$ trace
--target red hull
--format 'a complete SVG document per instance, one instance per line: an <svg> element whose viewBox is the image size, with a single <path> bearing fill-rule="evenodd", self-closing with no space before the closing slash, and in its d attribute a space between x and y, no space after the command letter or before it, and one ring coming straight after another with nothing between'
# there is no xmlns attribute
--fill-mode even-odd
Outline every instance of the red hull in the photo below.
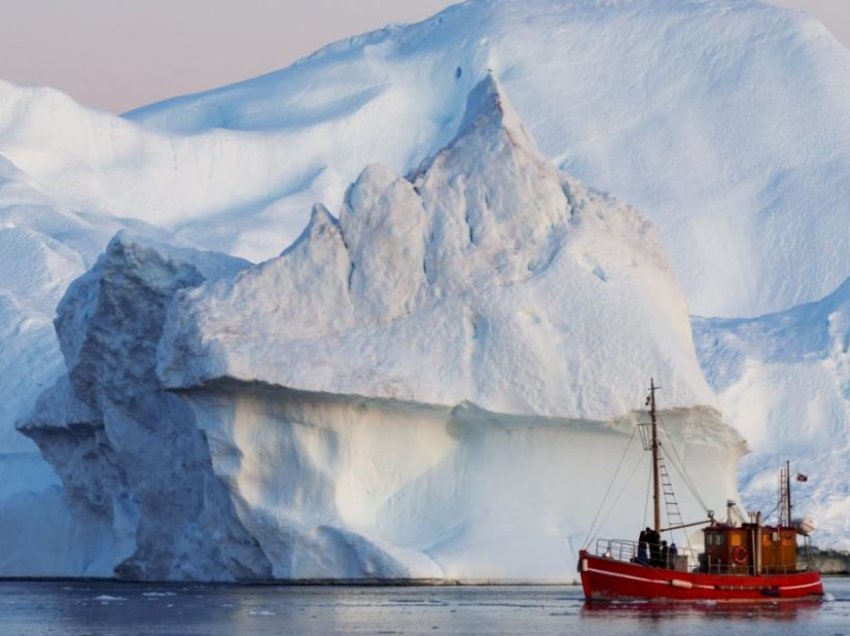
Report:
<svg viewBox="0 0 850 636"><path fill-rule="evenodd" d="M652 567L589 554L583 549L579 554L579 568L585 596L587 600L626 600L746 602L787 600L820 599L824 593L820 575L817 571L770 575L737 575L684 572Z"/></svg>

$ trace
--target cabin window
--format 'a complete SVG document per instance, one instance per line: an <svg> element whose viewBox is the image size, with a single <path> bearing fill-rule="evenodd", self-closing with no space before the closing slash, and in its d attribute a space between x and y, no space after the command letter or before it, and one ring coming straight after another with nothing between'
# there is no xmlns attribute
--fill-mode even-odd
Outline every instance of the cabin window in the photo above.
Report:
<svg viewBox="0 0 850 636"><path fill-rule="evenodd" d="M731 534L730 537L730 544L732 547L736 547L741 545L742 543L742 537L741 535L736 533L737 534Z"/></svg>
<svg viewBox="0 0 850 636"><path fill-rule="evenodd" d="M719 546L723 545L724 541L724 535L720 533L706 533L706 545L711 546Z"/></svg>

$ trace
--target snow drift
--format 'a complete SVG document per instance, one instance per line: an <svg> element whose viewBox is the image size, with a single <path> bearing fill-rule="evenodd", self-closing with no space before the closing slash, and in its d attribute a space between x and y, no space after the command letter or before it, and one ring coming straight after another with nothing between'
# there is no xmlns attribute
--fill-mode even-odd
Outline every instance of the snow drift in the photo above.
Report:
<svg viewBox="0 0 850 636"><path fill-rule="evenodd" d="M37 442L62 479L73 506L112 529L111 554L116 573L129 578L210 579L299 579L572 580L575 555L630 436L650 373L664 384L668 443L685 456L711 501L735 496L735 464L743 448L741 438L722 422L694 355L686 305L651 227L631 208L562 177L535 148L496 80L488 75L470 94L457 136L406 179L379 165L369 166L349 189L338 219L319 206L301 237L278 257L254 267L223 255L180 250L119 233L94 268L72 285L59 307L57 331L69 372L42 396L25 432ZM641 477L620 492L628 495L605 529L628 536L641 522L646 482ZM645 461L641 450L632 449L629 463ZM685 513L705 514L686 504Z"/></svg>

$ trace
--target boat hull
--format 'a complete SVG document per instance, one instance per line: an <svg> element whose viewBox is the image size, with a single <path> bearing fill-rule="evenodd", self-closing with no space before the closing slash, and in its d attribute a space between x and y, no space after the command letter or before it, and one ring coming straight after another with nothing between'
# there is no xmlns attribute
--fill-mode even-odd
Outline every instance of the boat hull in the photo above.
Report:
<svg viewBox="0 0 850 636"><path fill-rule="evenodd" d="M791 600L819 600L823 595L823 588L819 572L815 571L784 574L756 575L739 575L686 572L657 568L590 554L583 549L579 554L579 567L585 598L589 600L643 600L662 601L769 602Z"/></svg>

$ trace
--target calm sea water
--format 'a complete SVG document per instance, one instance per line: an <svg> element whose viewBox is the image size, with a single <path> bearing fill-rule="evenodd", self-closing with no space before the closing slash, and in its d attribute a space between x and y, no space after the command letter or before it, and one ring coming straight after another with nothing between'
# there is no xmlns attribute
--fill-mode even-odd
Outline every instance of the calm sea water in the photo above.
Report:
<svg viewBox="0 0 850 636"><path fill-rule="evenodd" d="M723 636L760 634L822 636L850 635L850 579L827 579L827 600L819 604L794 605L722 606L702 605L661 607L642 604L600 608L585 605L579 587L324 587L149 585L102 582L0 582L0 635L54 635L73 636L111 634L124 636L294 634L578 634L620 635L653 634Z"/></svg>

